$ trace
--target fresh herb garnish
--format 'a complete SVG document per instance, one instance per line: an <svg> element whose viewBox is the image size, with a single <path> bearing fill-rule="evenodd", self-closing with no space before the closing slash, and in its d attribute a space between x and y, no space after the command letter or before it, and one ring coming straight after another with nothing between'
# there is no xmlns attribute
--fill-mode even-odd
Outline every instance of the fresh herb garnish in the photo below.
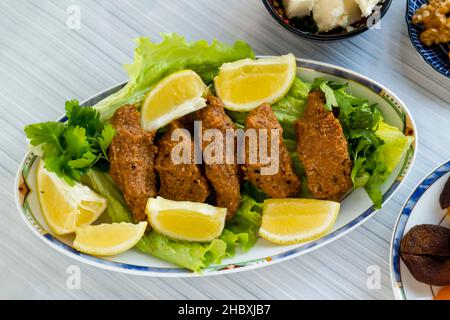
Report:
<svg viewBox="0 0 450 320"><path fill-rule="evenodd" d="M348 142L350 155L354 164L351 176L354 188L364 187L378 165L374 158L375 151L385 143L375 133L379 124L382 119L381 113L377 108L375 104L369 105L368 100L355 97L346 92L348 84L339 84L321 79L316 79L313 87L320 89L324 92L326 99L326 105L330 107L334 107L338 109L338 116ZM329 107L329 111L334 110Z"/></svg>
<svg viewBox="0 0 450 320"><path fill-rule="evenodd" d="M346 91L348 84L341 84L319 78L314 81L312 88L324 92L326 100L326 109L333 112L337 115L342 126L348 143L350 156L353 162L353 167L351 175L354 188L364 187L376 208L380 208L382 203L382 193L380 188L385 182L400 160L403 153L408 148L410 141L399 130L384 123L382 115L376 104L369 104L367 99L358 98L353 96Z"/></svg>
<svg viewBox="0 0 450 320"><path fill-rule="evenodd" d="M312 90L319 90L323 92L325 96L325 110L329 111L333 111L333 107L338 107L338 105L334 92L333 88L329 85L332 85L333 83L329 81L327 81L321 78L316 78L313 83L312 88Z"/></svg>
<svg viewBox="0 0 450 320"><path fill-rule="evenodd" d="M91 107L80 107L78 100L66 101L66 115L68 119L66 123L58 122L46 122L25 126L25 132L35 150L35 152L42 156L47 170L54 172L68 183L72 185L82 177L89 169L95 165L105 168L104 164L100 165L101 162L109 162L107 150L115 134L115 130L110 124L102 125L100 121L100 116L98 112Z"/></svg>

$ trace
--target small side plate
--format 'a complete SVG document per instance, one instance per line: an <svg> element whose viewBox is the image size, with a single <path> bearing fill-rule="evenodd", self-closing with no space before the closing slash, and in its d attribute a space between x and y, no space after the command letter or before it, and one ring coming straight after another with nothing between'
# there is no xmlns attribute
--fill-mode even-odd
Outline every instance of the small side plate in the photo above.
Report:
<svg viewBox="0 0 450 320"><path fill-rule="evenodd" d="M390 259L391 279L395 297L400 300L414 300L433 299L439 288L421 283L415 280L400 257L400 246L403 235L416 225L425 224L432 224L450 227L450 217L445 210L441 209L439 203L439 197L450 174L450 160L449 160L432 171L414 190L403 207L395 226L391 242Z"/></svg>

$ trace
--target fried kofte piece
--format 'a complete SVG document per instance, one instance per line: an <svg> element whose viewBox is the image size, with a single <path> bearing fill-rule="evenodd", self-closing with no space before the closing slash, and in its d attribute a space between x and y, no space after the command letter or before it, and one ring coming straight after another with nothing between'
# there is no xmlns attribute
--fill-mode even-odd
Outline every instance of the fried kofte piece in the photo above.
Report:
<svg viewBox="0 0 450 320"><path fill-rule="evenodd" d="M283 142L283 130L272 109L269 104L264 104L250 112L246 119L245 123L246 137L252 136L248 130L254 130L259 135L260 129L267 129L267 138L265 142L258 139L256 149L251 146L251 140L247 139L245 151L245 162L244 171L247 180L260 189L268 196L272 198L284 198L295 197L299 195L301 184L293 169L291 158ZM262 171L269 166L257 156L258 161L255 163L251 158L261 154L259 149L264 147L267 149L266 153L272 161L277 158L277 167L271 175ZM277 147L274 154L271 153L272 129L278 131L278 138Z"/></svg>
<svg viewBox="0 0 450 320"><path fill-rule="evenodd" d="M423 256L407 254L401 254L402 258L411 273L416 280L423 283L431 285L440 286L450 285L450 259L438 259L428 256Z"/></svg>
<svg viewBox="0 0 450 320"><path fill-rule="evenodd" d="M233 160L233 164L229 164L230 162L226 156L226 134L227 130L231 132L235 130L234 124L225 112L222 101L218 98L210 95L207 99L207 107L197 112L196 119L201 122L202 130L204 134L207 129L217 129L222 135L222 139L217 143L222 143L224 152L221 157L215 157L215 155L211 155L211 160L205 153L203 158L205 165L205 173L211 185L215 192L217 206L227 208L227 219L232 218L238 209L240 202L240 189L239 168L236 162L235 152L232 156ZM212 143L211 141L203 141L203 150Z"/></svg>
<svg viewBox="0 0 450 320"><path fill-rule="evenodd" d="M325 98L323 93L318 91L314 91L309 94L306 109L303 115L296 123L297 145L297 149L301 161L304 167L307 179L307 186L310 192L318 199L334 200L339 201L352 187L351 173L352 169L352 163L348 149L348 144L341 125L332 112L325 110Z"/></svg>
<svg viewBox="0 0 450 320"><path fill-rule="evenodd" d="M450 285L450 229L441 226L424 224L415 226L403 237L400 250L402 259L411 273L417 281L431 285L441 286Z"/></svg>
<svg viewBox="0 0 450 320"><path fill-rule="evenodd" d="M164 198L177 201L205 202L210 193L210 187L201 167L195 163L194 155L195 151L191 135L187 129L187 119L180 119L171 123L170 128L158 142L158 153L155 162L155 168L159 176L160 184L159 195ZM190 150L190 154L183 154L183 148L178 148L181 145L187 144ZM172 142L172 134L178 129L182 129L177 131L176 136L180 139ZM177 148L174 152L178 159L172 159L172 149Z"/></svg>
<svg viewBox="0 0 450 320"><path fill-rule="evenodd" d="M112 141L109 151L110 165L110 174L113 180L123 193L126 202L136 222L148 220L145 211L148 198L157 196L156 178L156 174L154 170L154 162L157 149L152 142L155 133L148 133L141 128L141 117L134 105L126 105L117 110L111 120L111 124L116 130L116 134Z"/></svg>

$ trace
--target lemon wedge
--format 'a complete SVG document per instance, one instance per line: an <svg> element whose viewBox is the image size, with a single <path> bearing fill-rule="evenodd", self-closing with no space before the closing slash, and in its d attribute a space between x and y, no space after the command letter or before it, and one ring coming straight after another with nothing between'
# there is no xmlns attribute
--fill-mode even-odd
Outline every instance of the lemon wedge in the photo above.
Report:
<svg viewBox="0 0 450 320"><path fill-rule="evenodd" d="M330 201L307 199L269 199L264 202L263 210L262 223L259 233L261 237L271 242L278 244L291 244L318 239L329 231L334 224L340 209L340 204L336 202Z"/></svg>
<svg viewBox="0 0 450 320"><path fill-rule="evenodd" d="M130 249L137 244L144 234L148 223L146 222L140 222L139 224L125 223L119 223L95 225L78 227L76 229L76 237L73 244L75 249L81 252L97 256L110 256L122 253Z"/></svg>
<svg viewBox="0 0 450 320"><path fill-rule="evenodd" d="M288 92L294 81L296 76L297 70L296 58L292 53L284 56L269 58L264 58L256 60L246 59L230 63L226 63L221 66L218 76L214 80L215 88L218 96L223 102L226 108L230 110L243 112L252 110L264 103L272 104L278 101Z"/></svg>
<svg viewBox="0 0 450 320"><path fill-rule="evenodd" d="M198 110L206 106L206 100L202 97L207 88L198 74L191 70L183 70L172 74L160 81L149 93L144 100L141 112L142 116L142 126L145 130L150 131L156 130L183 116Z"/></svg>
<svg viewBox="0 0 450 320"><path fill-rule="evenodd" d="M44 218L52 231L59 235L62 235L74 233L77 226L82 226L92 224L102 214L105 209L107 204L106 199L102 197L83 184L77 183L72 187L54 173L45 169L42 159L38 165L37 176L37 189L39 200Z"/></svg>
<svg viewBox="0 0 450 320"><path fill-rule="evenodd" d="M208 242L217 238L221 235L224 228L227 211L225 208L218 208L207 204L182 201L175 201L169 200L159 197L149 199L146 208L150 224L158 232L174 239L196 242Z"/></svg>

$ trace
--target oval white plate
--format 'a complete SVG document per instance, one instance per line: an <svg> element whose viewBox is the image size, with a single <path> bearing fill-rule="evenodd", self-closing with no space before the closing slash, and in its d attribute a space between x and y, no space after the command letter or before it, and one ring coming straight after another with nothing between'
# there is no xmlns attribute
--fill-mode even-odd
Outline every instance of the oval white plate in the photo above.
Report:
<svg viewBox="0 0 450 320"><path fill-rule="evenodd" d="M401 300L433 299L439 288L421 283L415 280L400 257L400 246L403 235L416 225L425 224L432 224L450 227L450 216L446 214L446 210L441 209L439 203L439 197L450 174L450 160L438 167L423 180L414 190L403 207L395 226L391 243L390 261L391 279L395 297Z"/></svg>
<svg viewBox="0 0 450 320"><path fill-rule="evenodd" d="M303 244L284 246L277 246L260 239L256 245L248 253L238 253L235 257L224 260L221 265L210 266L199 275L134 250L125 253L118 256L107 258L99 258L80 253L71 247L72 237L60 237L51 233L42 216L35 191L36 157L28 153L21 165L17 176L15 189L17 206L21 215L32 230L38 237L50 246L60 252L85 263L111 270L141 275L167 277L182 277L216 275L252 269L272 264L301 255L318 248L337 239L359 225L373 215L376 211L364 190L357 190L351 194L343 201L340 214L333 229L321 239ZM399 187L414 162L417 143L416 128L409 112L403 103L391 92L379 84L361 75L346 69L331 65L313 61L298 59L298 75L304 80L312 82L314 78L321 77L332 80L349 83L348 91L356 96L367 98L373 103L377 103L388 123L401 129L406 134L415 138L411 148L383 187L383 204L387 201ZM83 105L92 105L121 88L124 83L103 92L84 102Z"/></svg>

